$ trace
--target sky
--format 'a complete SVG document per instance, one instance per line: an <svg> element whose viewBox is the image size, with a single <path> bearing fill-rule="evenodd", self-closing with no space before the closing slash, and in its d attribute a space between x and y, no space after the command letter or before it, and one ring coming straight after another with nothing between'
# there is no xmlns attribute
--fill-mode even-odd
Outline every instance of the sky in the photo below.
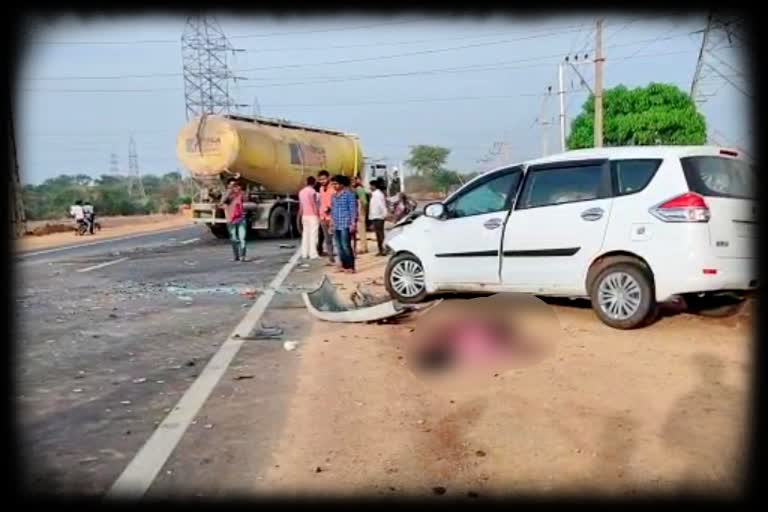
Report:
<svg viewBox="0 0 768 512"><path fill-rule="evenodd" d="M517 162L542 155L545 143L549 154L560 150L558 95L545 93L558 91L558 64L567 55L590 56L575 67L591 87L594 77L595 14L579 16L548 16L539 18L406 16L374 17L247 17L215 16L220 26L239 52L230 56L230 65L239 79L230 87L244 114L259 114L358 134L366 157L398 162L408 158L409 146L420 144L440 145L452 149L446 166L467 173L506 160ZM175 155L175 136L186 121L180 41L185 17L121 17L59 18L32 29L19 68L14 115L22 182L35 184L60 174L84 173L95 177L110 172L111 153L117 154L120 171L127 170L129 137L135 137L141 173L185 172ZM674 83L688 92L695 70L705 19L703 13L664 17L627 14L604 15L605 88L622 84L632 88L654 82ZM720 55L729 64L736 87L721 81L718 91L700 107L718 143L751 150L751 122L744 78L736 76L747 67L737 49ZM564 84L567 123L577 115L588 93L575 70L565 67ZM494 142L506 142L506 151L493 155Z"/></svg>

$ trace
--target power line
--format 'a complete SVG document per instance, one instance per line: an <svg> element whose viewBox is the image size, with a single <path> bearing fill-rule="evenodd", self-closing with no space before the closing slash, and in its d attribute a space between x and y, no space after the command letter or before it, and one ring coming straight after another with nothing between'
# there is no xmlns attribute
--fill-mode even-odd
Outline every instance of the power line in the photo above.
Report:
<svg viewBox="0 0 768 512"><path fill-rule="evenodd" d="M421 19L382 23L349 27L342 27L330 29L319 29L304 31L278 32L257 34L248 34L231 36L231 39L257 38L290 36L308 34L333 32L364 29L386 26L400 25L420 22L429 20L429 18ZM153 39L149 40L100 41L58 41L32 40L28 44L43 45L127 45L150 44L178 44L178 39Z"/></svg>
<svg viewBox="0 0 768 512"><path fill-rule="evenodd" d="M580 30L578 29L550 31L546 33L529 35L517 38L500 40L446 48L438 48L370 57L332 61L307 63L301 63L241 69L239 73L251 71L261 71L271 69L284 69L298 67L330 65L353 63L375 60L406 57L411 56L444 52L503 44L559 35ZM181 73L158 73L152 74L107 75L97 76L42 77L34 77L25 80L100 80L165 77L183 76Z"/></svg>
<svg viewBox="0 0 768 512"><path fill-rule="evenodd" d="M480 64L465 66L393 73L387 73L371 75L357 75L317 80L309 80L294 82L272 83L242 86L243 89L256 87L263 88L282 87L298 85L312 85L373 79L403 77L417 76L448 73L479 72L536 68L541 67L549 67L557 63L562 57L562 53L488 64ZM108 93L127 92L132 93L173 91L178 92L180 88L151 88L129 89L68 89L28 88L23 92L52 92L75 93ZM690 51L674 51L640 55L636 55L630 58L656 57L688 53ZM507 66L503 64L523 63L522 62L538 61L537 63L524 66ZM625 47L629 45L642 44L650 41L647 40L634 43L610 46L605 48ZM557 62L540 62L547 58L558 58ZM611 59L615 62L629 59L626 57ZM679 37L681 34L667 38L668 39ZM654 39L658 41L663 39Z"/></svg>

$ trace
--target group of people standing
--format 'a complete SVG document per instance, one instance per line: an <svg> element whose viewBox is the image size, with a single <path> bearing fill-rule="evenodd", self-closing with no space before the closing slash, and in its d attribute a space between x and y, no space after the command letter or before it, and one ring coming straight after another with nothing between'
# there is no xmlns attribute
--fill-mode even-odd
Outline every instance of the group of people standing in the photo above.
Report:
<svg viewBox="0 0 768 512"><path fill-rule="evenodd" d="M307 177L306 185L299 193L299 214L302 224L302 239L301 256L306 259L316 259L322 256L328 256L329 265L339 265L342 272L354 273L356 255L368 252L367 234L369 223L376 233L379 256L385 256L384 239L384 225L388 212L383 182L376 180L370 182L370 194L364 187L360 177L355 177L353 182L349 177L342 175L330 176L327 170L321 170L316 177Z"/></svg>
<svg viewBox="0 0 768 512"><path fill-rule="evenodd" d="M323 256L328 256L329 265L338 265L342 272L354 273L356 255L368 253L367 234L370 228L375 232L379 256L385 256L384 237L384 224L389 215L388 201L385 194L386 186L382 179L369 181L370 191L366 190L360 177L352 179L343 175L331 176L327 170L321 170L316 177L311 176L306 179L306 184L298 194L298 216L301 221L302 231L301 256L306 259L316 259ZM220 201L224 209L235 261L246 261L246 245L247 223L244 205L245 194L237 178L232 176L227 182L227 190ZM395 222L409 213L416 205L401 193L393 206Z"/></svg>

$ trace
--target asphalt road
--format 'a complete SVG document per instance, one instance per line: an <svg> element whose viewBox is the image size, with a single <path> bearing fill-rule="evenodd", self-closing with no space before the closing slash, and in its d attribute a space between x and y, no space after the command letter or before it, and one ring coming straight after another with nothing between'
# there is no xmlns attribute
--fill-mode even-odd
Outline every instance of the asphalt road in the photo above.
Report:
<svg viewBox="0 0 768 512"><path fill-rule="evenodd" d="M259 240L249 242L249 262L233 263L229 243L213 238L204 228L195 227L86 245L16 255L16 396L27 489L33 492L103 495L187 389L266 286L291 257L295 249L282 247L287 241ZM208 494L248 487L249 480L268 462L269 445L277 433L295 370L296 353L283 350L282 340L248 341L205 405L205 416L192 424L158 478L154 494ZM287 336L300 334L303 322L299 292L288 283L265 316L264 324L284 327ZM248 416L249 432L259 431L259 444L243 436L243 415ZM240 294L246 288L256 289L256 297ZM247 396L234 396L245 387ZM243 442L253 449L245 453Z"/></svg>

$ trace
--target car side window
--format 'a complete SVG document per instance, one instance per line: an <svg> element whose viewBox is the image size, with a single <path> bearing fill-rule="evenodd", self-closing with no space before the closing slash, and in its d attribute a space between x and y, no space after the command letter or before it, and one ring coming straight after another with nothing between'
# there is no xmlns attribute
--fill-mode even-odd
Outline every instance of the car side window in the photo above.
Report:
<svg viewBox="0 0 768 512"><path fill-rule="evenodd" d="M622 160L611 160L611 170L614 187L615 195L620 196L632 194L641 191L649 184L662 162L662 159L622 159Z"/></svg>
<svg viewBox="0 0 768 512"><path fill-rule="evenodd" d="M603 166L599 163L589 165L554 167L530 170L517 208L522 209L561 204L600 198L603 187Z"/></svg>
<svg viewBox="0 0 768 512"><path fill-rule="evenodd" d="M452 219L503 211L509 208L509 200L516 190L522 175L520 169L502 174L497 177L490 179L463 193L446 204L447 218Z"/></svg>

